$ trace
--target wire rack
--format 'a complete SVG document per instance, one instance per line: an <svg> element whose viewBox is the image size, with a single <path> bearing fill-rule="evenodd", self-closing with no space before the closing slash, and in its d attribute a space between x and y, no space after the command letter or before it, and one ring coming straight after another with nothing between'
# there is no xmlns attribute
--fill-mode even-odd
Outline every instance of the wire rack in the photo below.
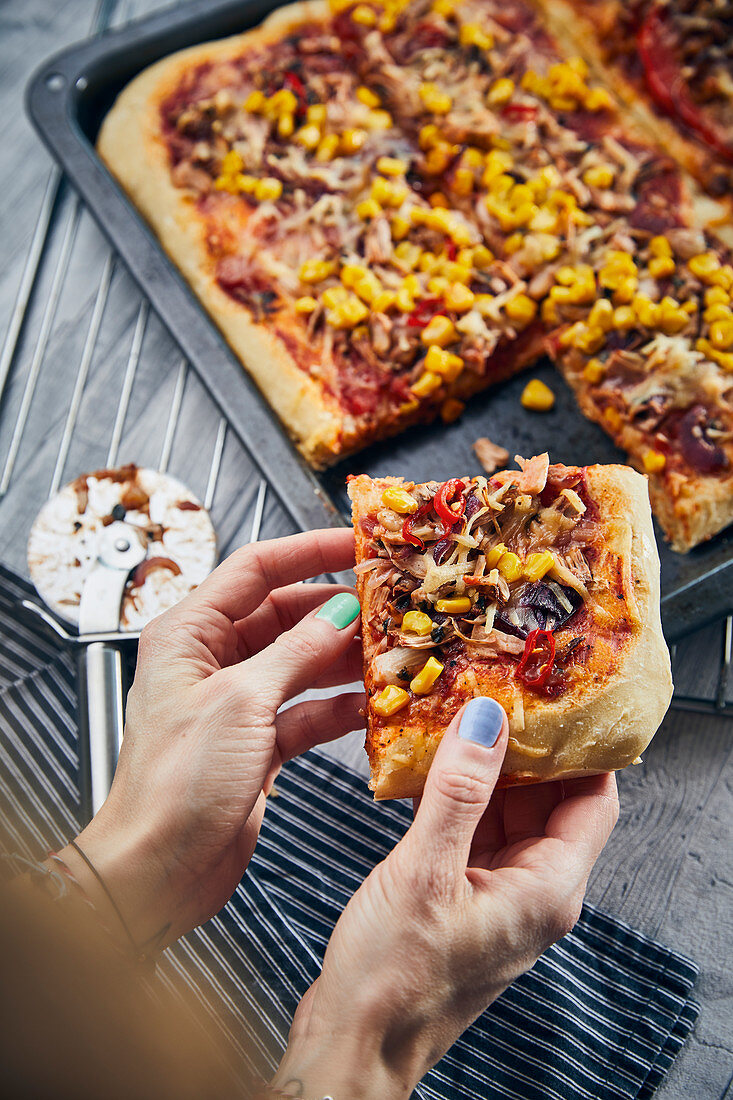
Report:
<svg viewBox="0 0 733 1100"><path fill-rule="evenodd" d="M223 418L105 241L57 167L50 170L0 353L0 558L25 573L25 542L32 522L45 497L81 472L127 460L172 472L197 493L211 511L223 553L262 534L286 534L293 526ZM700 632L674 647L675 707L701 712L733 714L733 615L719 626ZM101 0L90 29L96 34L139 13L133 4Z"/></svg>

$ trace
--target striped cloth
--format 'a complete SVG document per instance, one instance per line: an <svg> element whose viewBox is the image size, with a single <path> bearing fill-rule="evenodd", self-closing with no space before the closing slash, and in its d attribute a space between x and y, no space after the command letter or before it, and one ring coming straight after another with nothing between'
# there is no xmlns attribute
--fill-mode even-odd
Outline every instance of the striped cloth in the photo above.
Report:
<svg viewBox="0 0 733 1100"><path fill-rule="evenodd" d="M322 755L311 753L287 765L277 782L277 797L271 798L254 858L233 899L220 914L168 951L158 970L164 983L188 988L237 1051L245 1075L267 1076L278 1063L296 1005L317 974L331 930L346 902L375 863L386 854L409 826L410 811L401 804L374 804L366 794L363 779ZM575 930L547 952L529 973L520 978L465 1034L420 1084L415 1094L428 1100L464 1097L533 1100L598 1100L652 1097L693 1026L699 1009L690 996L697 970L688 959L587 905ZM0 799L9 849L32 858L63 843L79 826L74 663L17 606L31 591L25 583L0 566Z"/></svg>

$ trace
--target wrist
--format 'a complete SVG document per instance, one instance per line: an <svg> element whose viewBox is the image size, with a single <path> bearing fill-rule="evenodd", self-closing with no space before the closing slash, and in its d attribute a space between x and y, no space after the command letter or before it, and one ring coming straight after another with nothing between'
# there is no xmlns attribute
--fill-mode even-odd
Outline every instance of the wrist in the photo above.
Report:
<svg viewBox="0 0 733 1100"><path fill-rule="evenodd" d="M176 926L177 908L168 875L157 857L150 839L142 828L119 828L104 807L76 839L77 849L70 843L58 853L90 901L110 933L124 950L134 950L142 955L153 955L175 940L179 933Z"/></svg>
<svg viewBox="0 0 733 1100"><path fill-rule="evenodd" d="M398 1067L388 1064L382 1053L383 1042L368 1036L349 1036L343 1033L335 1033L324 1040L309 1039L305 1036L289 1044L272 1084L273 1088L303 1100L322 1100L325 1096L337 1100L408 1100L422 1073L402 1064Z"/></svg>

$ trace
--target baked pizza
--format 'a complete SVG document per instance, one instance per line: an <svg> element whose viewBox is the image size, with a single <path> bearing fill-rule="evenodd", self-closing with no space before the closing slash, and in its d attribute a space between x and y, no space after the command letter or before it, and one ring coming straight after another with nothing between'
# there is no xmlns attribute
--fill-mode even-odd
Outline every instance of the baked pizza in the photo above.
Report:
<svg viewBox="0 0 733 1100"><path fill-rule="evenodd" d="M728 200L730 212L733 189L733 8L724 0L541 0L541 5L551 25L605 70L607 77L629 109L642 122L653 127L658 139L696 177L711 195Z"/></svg>
<svg viewBox="0 0 733 1100"><path fill-rule="evenodd" d="M378 799L419 795L443 732L462 705L473 696L490 695L503 705L509 717L510 736L500 786L612 771L635 761L650 741L670 702L672 687L669 657L661 632L659 613L659 569L645 477L624 466L550 466L546 453L526 461L517 457L520 470L426 484L362 475L350 478L368 705L366 746L371 766L370 786Z"/></svg>
<svg viewBox="0 0 733 1100"><path fill-rule="evenodd" d="M529 0L391 0L359 3L337 0L334 5L300 4L278 11L253 32L178 53L142 73L123 91L99 133L99 152L153 227L310 462L319 468L417 421L457 418L467 396L527 366L547 348L576 392L582 408L627 449L634 464L651 475L653 504L674 547L686 550L733 519L733 310L733 264L708 224L723 211L633 122L620 117L613 95L591 78L586 62L563 51Z"/></svg>

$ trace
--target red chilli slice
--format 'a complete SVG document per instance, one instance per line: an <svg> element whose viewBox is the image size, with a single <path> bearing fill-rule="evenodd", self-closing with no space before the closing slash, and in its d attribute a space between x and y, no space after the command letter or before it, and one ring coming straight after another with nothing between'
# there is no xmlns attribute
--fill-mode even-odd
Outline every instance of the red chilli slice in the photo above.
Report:
<svg viewBox="0 0 733 1100"><path fill-rule="evenodd" d="M706 115L691 97L674 52L672 34L661 9L653 7L641 25L637 37L639 52L644 68L647 85L651 95L665 113L678 118L712 148L727 159L733 161L733 149L725 131Z"/></svg>
<svg viewBox="0 0 733 1100"><path fill-rule="evenodd" d="M526 687L535 690L540 689L545 686L553 668L555 656L555 639L552 631L536 629L527 636L523 655L517 667L515 675Z"/></svg>

